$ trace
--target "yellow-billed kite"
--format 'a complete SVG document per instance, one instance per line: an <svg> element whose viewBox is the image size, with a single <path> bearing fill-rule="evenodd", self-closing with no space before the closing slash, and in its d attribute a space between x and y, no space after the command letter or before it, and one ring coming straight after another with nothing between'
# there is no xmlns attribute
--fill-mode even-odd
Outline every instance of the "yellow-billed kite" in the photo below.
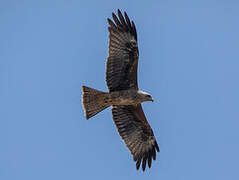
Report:
<svg viewBox="0 0 239 180"><path fill-rule="evenodd" d="M114 122L120 135L133 156L134 161L136 161L136 169L138 170L141 163L143 171L146 169L146 163L148 163L149 168L151 167L152 159L156 160L156 151L159 152L159 148L151 128L142 109L141 103L147 101L153 101L151 95L138 89L137 76L138 60L139 54L138 49L136 28L134 22L130 20L126 13L124 13L124 18L119 9L118 12L118 18L113 12L112 15L114 22L108 18L109 28L108 26L109 34L109 54L106 66L106 80L109 92L103 92L84 86L82 88L83 92L82 97L83 105L85 112L86 119L90 118L106 108L112 105L112 113Z"/></svg>

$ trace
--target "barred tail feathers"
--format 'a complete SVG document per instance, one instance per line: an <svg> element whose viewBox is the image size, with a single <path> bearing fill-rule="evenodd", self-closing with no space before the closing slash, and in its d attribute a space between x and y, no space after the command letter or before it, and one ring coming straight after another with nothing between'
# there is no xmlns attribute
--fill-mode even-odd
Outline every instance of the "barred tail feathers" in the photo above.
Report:
<svg viewBox="0 0 239 180"><path fill-rule="evenodd" d="M106 108L110 106L104 102L104 99L108 97L106 97L107 93L94 89L84 86L82 86L82 101L85 113L86 120L94 116L98 113L105 109Z"/></svg>

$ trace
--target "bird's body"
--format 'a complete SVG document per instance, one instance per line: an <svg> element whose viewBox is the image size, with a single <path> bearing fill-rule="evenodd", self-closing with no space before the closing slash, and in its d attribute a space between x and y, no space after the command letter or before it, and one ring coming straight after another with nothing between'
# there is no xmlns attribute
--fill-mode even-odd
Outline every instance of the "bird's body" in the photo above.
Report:
<svg viewBox="0 0 239 180"><path fill-rule="evenodd" d="M83 87L83 92L85 92L83 100L83 105L92 102L96 103L96 102L102 106L106 107L113 106L120 106L129 105L136 106L141 103L145 101L153 101L152 97L147 93L139 90L133 89L123 90L111 92L103 92L84 86ZM88 119L97 114L100 111L95 110L96 104L92 104L93 107L87 108L85 108L86 112L86 118ZM90 95L94 94L94 96Z"/></svg>
<svg viewBox="0 0 239 180"><path fill-rule="evenodd" d="M131 23L126 13L124 13L125 19L119 10L118 11L119 20L114 13L112 14L114 22L109 19L108 20L110 26L108 27L110 33L109 38L109 55L106 66L106 80L109 92L104 92L84 86L82 88L83 92L82 97L83 106L85 111L86 119L89 119L106 108L112 105L112 113L114 122L120 135L131 152L136 162L136 168L139 169L141 163L143 171L146 169L146 162L150 168L151 166L152 159L156 160L156 151L159 152L159 148L154 136L152 129L147 121L142 108L141 103L147 101L153 101L151 95L138 89L137 76L138 60L139 54L138 50L136 29L133 20Z"/></svg>
<svg viewBox="0 0 239 180"><path fill-rule="evenodd" d="M109 106L116 105L132 105L136 106L136 105L141 103L145 101L153 101L150 95L141 91L133 89L128 89L130 90L124 90L112 92L106 93L105 95L102 103L107 102Z"/></svg>

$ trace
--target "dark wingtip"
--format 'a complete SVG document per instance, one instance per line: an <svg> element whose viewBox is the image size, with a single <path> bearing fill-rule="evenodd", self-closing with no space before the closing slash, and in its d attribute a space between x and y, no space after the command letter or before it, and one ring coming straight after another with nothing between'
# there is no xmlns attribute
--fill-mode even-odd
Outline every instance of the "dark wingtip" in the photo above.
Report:
<svg viewBox="0 0 239 180"><path fill-rule="evenodd" d="M112 12L112 17L115 16L116 16L114 12Z"/></svg>
<svg viewBox="0 0 239 180"><path fill-rule="evenodd" d="M136 163L136 170L140 170L139 169L141 163L141 159L138 159Z"/></svg>
<svg viewBox="0 0 239 180"><path fill-rule="evenodd" d="M118 18L117 17L115 13L112 13L112 17L114 18Z"/></svg>
<svg viewBox="0 0 239 180"><path fill-rule="evenodd" d="M160 152L159 146L158 145L156 141L155 142L155 147L158 153L159 152Z"/></svg>
<svg viewBox="0 0 239 180"><path fill-rule="evenodd" d="M124 12L124 15L127 23L130 28L131 28L131 25L130 20L126 12Z"/></svg>
<svg viewBox="0 0 239 180"><path fill-rule="evenodd" d="M132 26L132 31L135 37L135 38L137 42L137 36L136 27L133 20L132 22L131 20Z"/></svg>
<svg viewBox="0 0 239 180"><path fill-rule="evenodd" d="M148 158L148 165L150 169L151 167L152 161L152 157L150 155Z"/></svg>
<svg viewBox="0 0 239 180"><path fill-rule="evenodd" d="M109 24L111 28L116 29L117 28L113 21L109 18L107 18L108 24Z"/></svg>
<svg viewBox="0 0 239 180"><path fill-rule="evenodd" d="M118 14L122 14L119 8L118 10L117 8Z"/></svg>
<svg viewBox="0 0 239 180"><path fill-rule="evenodd" d="M142 171L146 171L145 170L148 164L148 168L151 168L152 164L152 160L156 160L156 151L159 152L159 147L156 141L155 140L155 144L151 146L151 148L147 151L140 155L136 156L133 157L133 158L136 163L136 168L138 171L141 165L142 167Z"/></svg>
<svg viewBox="0 0 239 180"><path fill-rule="evenodd" d="M146 167L146 158L144 156L142 164L142 170L145 171Z"/></svg>
<svg viewBox="0 0 239 180"><path fill-rule="evenodd" d="M156 153L155 148L152 148L152 154L153 160L156 160Z"/></svg>
<svg viewBox="0 0 239 180"><path fill-rule="evenodd" d="M127 17L129 19L127 14L125 10L124 13L125 19Z"/></svg>
<svg viewBox="0 0 239 180"><path fill-rule="evenodd" d="M113 23L111 19L109 18L107 18L108 24L111 25Z"/></svg>
<svg viewBox="0 0 239 180"><path fill-rule="evenodd" d="M108 18L107 19L110 26L115 30L121 31L130 32L131 35L134 36L136 41L137 41L137 34L136 27L133 21L130 21L130 20L126 12L124 10L124 18L121 11L119 10L121 9L117 9L118 14L118 18L117 16L116 13L112 12L112 16L113 18L112 20Z"/></svg>

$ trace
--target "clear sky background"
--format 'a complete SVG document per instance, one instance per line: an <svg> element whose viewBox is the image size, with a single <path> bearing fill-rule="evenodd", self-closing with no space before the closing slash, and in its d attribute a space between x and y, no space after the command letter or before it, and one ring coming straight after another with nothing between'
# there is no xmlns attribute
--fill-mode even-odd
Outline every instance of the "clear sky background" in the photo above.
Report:
<svg viewBox="0 0 239 180"><path fill-rule="evenodd" d="M239 0L198 0L122 1L102 0L98 1L62 0L43 0L39 1L21 0L0 0L0 180L7 180L92 180L98 179L111 180L134 179L141 180L145 179L164 180L198 180L207 179L213 180L239 180L239 79ZM151 93L155 101L143 104L144 111L158 141L161 151L151 169L147 169L144 173L136 170L130 153L119 136L112 120L110 108L102 112L90 120L85 121L81 101L81 86L85 85L101 90L107 91L105 80L105 63L107 56L108 39L107 20L118 8L127 11L130 18L134 20L138 33L140 55L139 72L139 88Z"/></svg>

